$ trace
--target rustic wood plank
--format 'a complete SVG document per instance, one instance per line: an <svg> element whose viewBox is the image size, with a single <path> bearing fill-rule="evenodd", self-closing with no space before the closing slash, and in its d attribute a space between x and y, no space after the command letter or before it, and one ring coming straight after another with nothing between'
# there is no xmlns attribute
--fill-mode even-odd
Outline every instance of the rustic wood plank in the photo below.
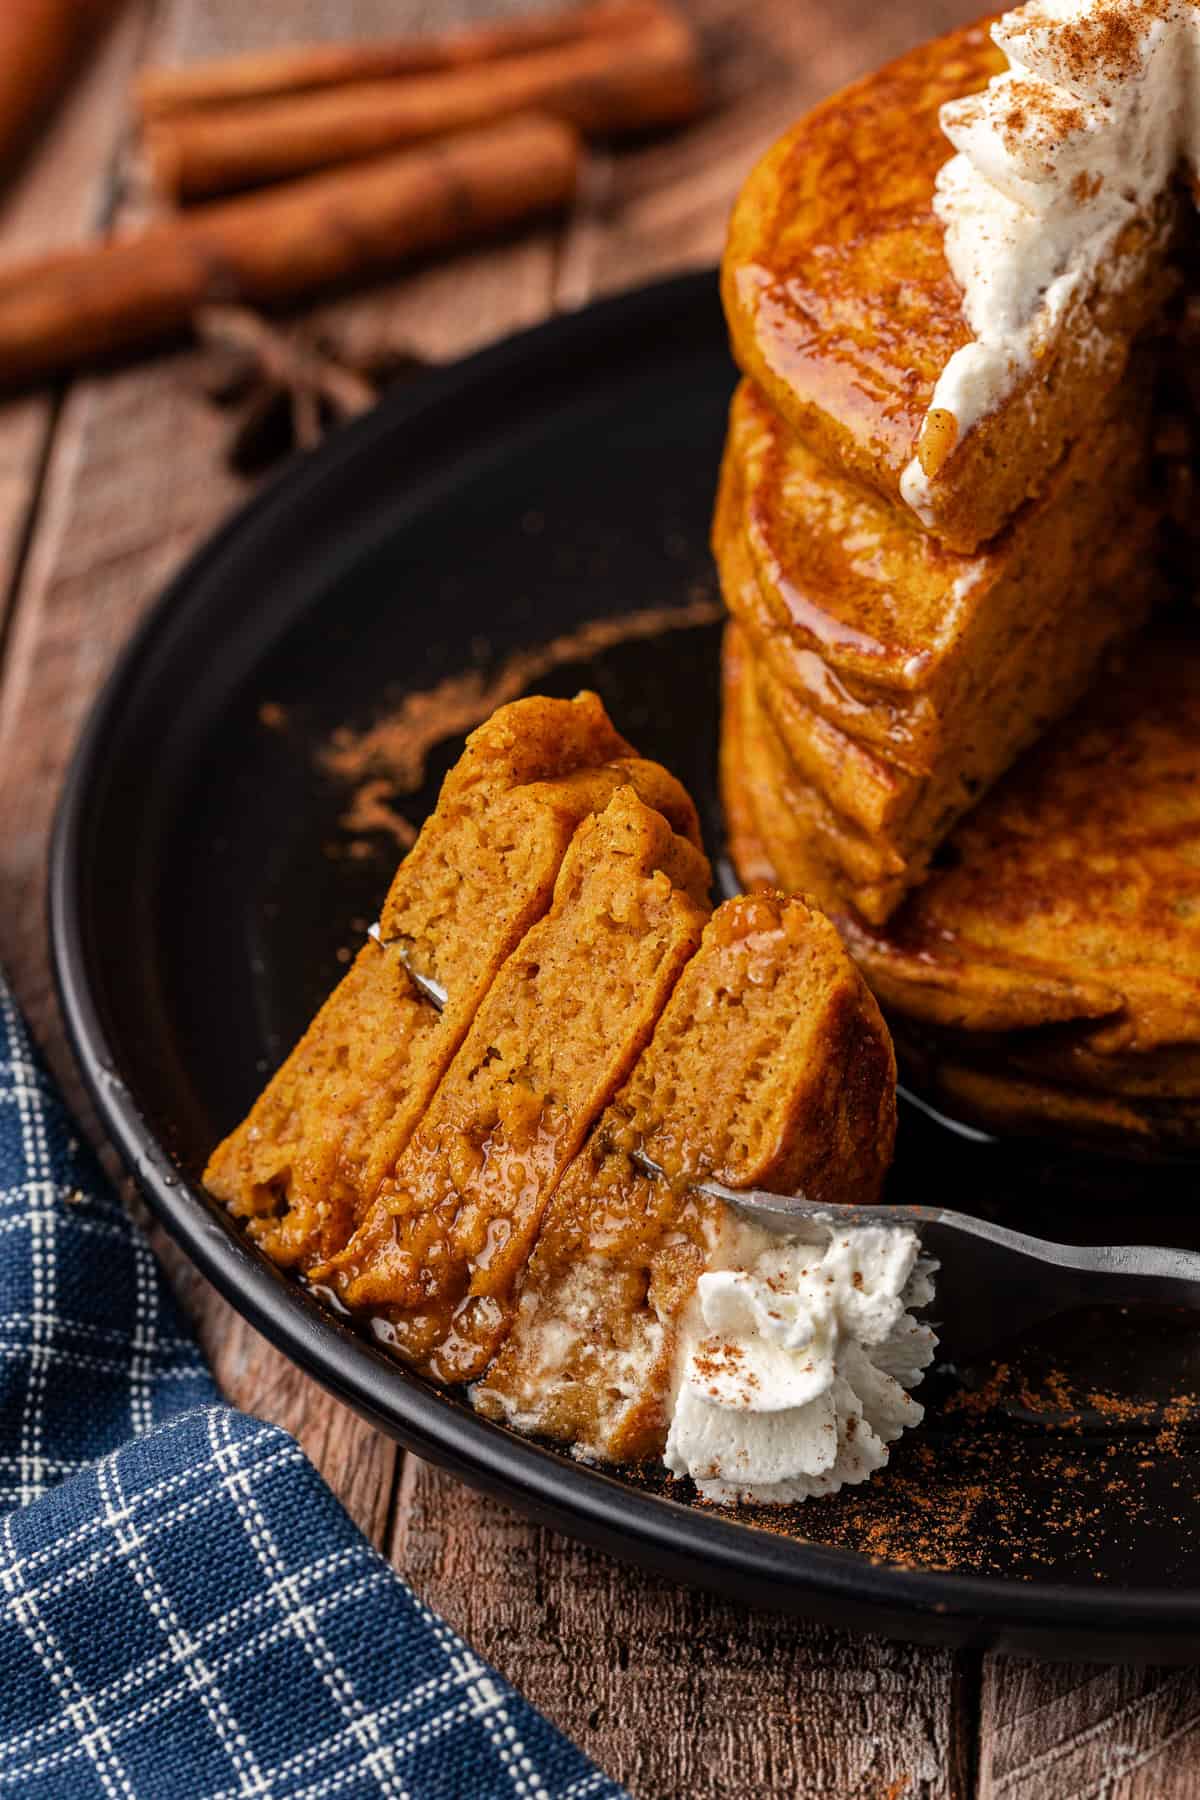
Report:
<svg viewBox="0 0 1200 1800"><path fill-rule="evenodd" d="M4 258L37 253L85 238L102 224L109 200L128 77L144 37L149 0L131 3L99 42L19 172L19 176L0 191L0 244ZM54 407L53 396L45 394L0 402L0 619L13 595L17 565L26 539L46 453Z"/></svg>
<svg viewBox="0 0 1200 1800"><path fill-rule="evenodd" d="M976 0L915 0L883 8L869 0L848 0L833 7L828 0L767 0L749 9L739 0L693 0L688 9L703 31L713 76L714 108L710 115L687 132L668 134L604 160L606 177L597 195L586 194L563 248L567 275L557 299L560 305L578 305L593 297L686 268L709 265L720 257L730 207L751 165L783 130L819 98L885 62L922 39L978 16Z"/></svg>
<svg viewBox="0 0 1200 1800"><path fill-rule="evenodd" d="M642 1800L741 1800L752 1795L800 1800L958 1798L956 1726L950 1702L954 1658L742 1610L707 1594L643 1575L527 1522L499 1503L483 1501L451 1478L407 1458L391 1558L416 1588L594 1758Z"/></svg>
<svg viewBox="0 0 1200 1800"><path fill-rule="evenodd" d="M1190 1800L1200 1789L1200 1680L1189 1670L1047 1666L989 1656L984 1663L979 1800L1092 1800Z"/></svg>

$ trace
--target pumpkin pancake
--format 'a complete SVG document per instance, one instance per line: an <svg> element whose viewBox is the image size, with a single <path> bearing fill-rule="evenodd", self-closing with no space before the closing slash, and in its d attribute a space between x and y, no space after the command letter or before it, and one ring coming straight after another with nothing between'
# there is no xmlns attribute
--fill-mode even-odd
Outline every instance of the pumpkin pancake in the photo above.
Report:
<svg viewBox="0 0 1200 1800"><path fill-rule="evenodd" d="M742 629L753 653L779 684L848 738L864 745L903 772L918 776L928 772L929 743L937 731L931 704L920 694L893 694L833 669L820 650L810 647L793 628L787 617L770 602L750 551L744 525L744 489L738 467L727 445L719 482L711 537L725 605Z"/></svg>
<svg viewBox="0 0 1200 1800"><path fill-rule="evenodd" d="M358 1231L338 1257L314 1269L312 1279L333 1284L345 1304L369 1317L378 1337L408 1362L442 1381L469 1380L481 1374L505 1336L512 1317L513 1290L533 1246L546 1204L566 1166L644 1048L683 966L696 950L708 912L709 867L702 854L628 788L621 788L604 811L580 825L560 868L549 913L527 933L494 978L461 1045Z"/></svg>
<svg viewBox="0 0 1200 1800"><path fill-rule="evenodd" d="M904 723L902 761L856 739L842 708L815 710L811 694L786 685L779 658L763 659L758 691L803 781L846 823L872 836L880 870L866 879L886 883L889 907L922 878L938 844L959 817L1035 737L1078 698L1107 648L1140 627L1161 584L1154 551L1158 509L1141 499L1148 459L1148 408L1139 384L1128 384L1102 428L1072 451L1041 496L989 548L970 559L944 550L905 517L826 469L785 430L753 388L745 383L735 400L714 538L729 606L739 619L756 581L774 634L784 629L798 650L817 653L843 686L853 684L860 708L873 690L884 698L887 730ZM863 882L863 858L855 852L845 871L849 881ZM866 916L878 923L887 913L861 903ZM763 617L751 595L751 632Z"/></svg>
<svg viewBox="0 0 1200 1800"><path fill-rule="evenodd" d="M744 891L752 893L783 888L780 873L768 855L758 823L754 779L746 754L740 702L743 690L743 671L750 659L741 628L730 622L723 633L721 676L722 713L720 733L718 775L726 845L731 866ZM812 884L800 884L804 891L820 894Z"/></svg>
<svg viewBox="0 0 1200 1800"><path fill-rule="evenodd" d="M1047 981L1078 997L1075 1018L1086 1028L1065 1054L1059 1039L1039 1052L1060 1071L1143 1067L1142 1059L1171 1048L1200 1046L1200 633L1187 615L1169 618L1117 658L1077 711L1035 748L954 833L945 862L882 933L851 929L854 947L883 1001L909 1018L970 1031L1029 1029L1047 1023L1044 994ZM990 996L997 983L1004 996L1002 1007Z"/></svg>
<svg viewBox="0 0 1200 1800"><path fill-rule="evenodd" d="M1144 619L1163 585L1151 542L1134 535L1114 546L1111 565L1077 616L1073 635L1052 624L1016 657L1023 685L1008 665L997 670L981 698L977 719L964 718L959 751L923 781L897 769L814 714L773 679L770 670L755 662L752 678L784 786L794 796L801 786L823 803L817 833L835 848L848 830L864 833L876 849L879 870L896 874L885 896L859 904L864 917L878 924L925 876L942 840L994 779L984 773L997 736L1013 746L1012 759L1037 738L1067 702L1076 702L1086 686L1078 665L1092 657L1098 665L1106 651L1129 638L1131 618ZM864 859L856 847L842 864L847 881L859 879ZM801 809L811 816L814 802L806 798Z"/></svg>
<svg viewBox="0 0 1200 1800"><path fill-rule="evenodd" d="M1023 638L1080 603L1110 548L1118 515L1122 532L1136 529L1147 495L1151 440L1150 397L1141 359L1086 438L1077 442L1041 492L987 548L969 556L949 551L927 535L907 510L895 508L831 470L788 430L751 382L740 384L731 408L727 455L741 482L740 522L772 614L842 677L893 697L924 696L939 724L960 705L975 709L986 672L1006 662ZM924 766L934 767L944 746L936 737L929 745Z"/></svg>
<svg viewBox="0 0 1200 1800"><path fill-rule="evenodd" d="M737 817L730 848L745 880L757 884L777 877L821 893L892 1024L905 1068L949 1109L999 1129L1058 1129L1076 1137L1149 1150L1200 1149L1200 638L1193 615L1180 611L1114 656L1097 686L1066 720L1027 754L953 832L933 873L882 931L851 918L813 844L776 826L771 773L763 778L752 709L744 708L746 663L733 631L726 649L726 723L721 764L728 809Z"/></svg>
<svg viewBox="0 0 1200 1800"><path fill-rule="evenodd" d="M576 1444L584 1455L629 1462L662 1454L673 1400L677 1325L728 1211L722 1203L694 1194L687 1178L708 1177L734 1187L761 1186L830 1201L871 1205L878 1200L894 1137L894 1058L879 1011L828 921L805 899L766 895L727 902L712 918L632 1074L562 1178L522 1282L514 1326L500 1355L471 1397L479 1410L528 1430ZM646 1153L664 1174L649 1178L633 1161L632 1152Z"/></svg>
<svg viewBox="0 0 1200 1800"><path fill-rule="evenodd" d="M819 804L801 782L790 779L781 743L758 700L754 664L741 629L731 621L725 628L722 656L722 709L720 770L723 806L731 856L743 886L754 891L777 888L814 895L824 910L836 919L847 910L846 878L831 856L828 835L822 838L814 827L820 817Z"/></svg>
<svg viewBox="0 0 1200 1800"><path fill-rule="evenodd" d="M1032 365L1015 377L1002 401L959 434L955 417L931 411L938 381L953 357L974 341L960 287L948 263L943 224L934 210L935 180L954 152L938 121L941 106L981 90L1008 65L982 24L926 44L820 104L770 149L748 178L734 209L722 271L722 291L735 357L786 422L827 465L870 486L900 510L911 470L921 472L920 517L939 542L967 554L997 534L1030 496L1038 494L1070 445L1091 434L1127 369L1132 345L1159 322L1179 281L1172 254L1185 207L1170 187L1129 220L1094 281L1079 283Z"/></svg>
<svg viewBox="0 0 1200 1800"><path fill-rule="evenodd" d="M694 844L700 843L694 806L680 785L658 765L640 760L613 728L594 694L571 701L533 698L503 708L469 738L463 757L446 778L436 809L401 865L385 903L381 936L402 944L415 968L445 985L451 1000L441 1014L418 992L397 952L368 940L349 971L243 1122L215 1151L204 1176L209 1190L246 1221L249 1233L278 1263L301 1267L332 1255L348 1241L385 1175L390 1173L498 970L533 923L548 910L565 851L582 819L606 806L619 787L630 786Z"/></svg>
<svg viewBox="0 0 1200 1800"><path fill-rule="evenodd" d="M1200 1147L1200 1100L1174 1092L1162 1097L1072 1087L1040 1076L1024 1079L1015 1071L954 1059L947 1046L913 1042L901 1045L905 1062L925 1097L950 1116L1002 1134L1057 1137L1089 1149L1112 1150L1137 1158L1194 1157Z"/></svg>

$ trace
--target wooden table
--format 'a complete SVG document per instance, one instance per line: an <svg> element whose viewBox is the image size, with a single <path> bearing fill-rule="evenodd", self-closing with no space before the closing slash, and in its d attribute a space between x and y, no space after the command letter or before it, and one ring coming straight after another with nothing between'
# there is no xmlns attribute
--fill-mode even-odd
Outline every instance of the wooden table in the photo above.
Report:
<svg viewBox="0 0 1200 1800"><path fill-rule="evenodd" d="M293 1431L360 1524L417 1590L640 1800L986 1796L990 1800L1121 1795L1167 1800L1200 1794L1200 1679L1188 1672L1039 1667L988 1655L923 1651L748 1612L633 1572L482 1499L377 1435L278 1356L165 1247L229 1398ZM220 454L227 427L198 394L195 355L180 353L5 405L0 419L0 951L39 1037L92 1130L51 993L43 905L46 840L63 769L88 705L131 628L182 559L244 494ZM595 295L717 257L729 204L754 155L814 98L922 37L970 16L969 0L690 0L711 46L723 104L692 132L594 162L578 209L564 223L405 277L327 311L362 344L405 343L443 359ZM426 27L497 7L484 0L131 0L0 208L3 251L9 255L98 233L132 204L123 95L132 69L145 58L181 60L271 38Z"/></svg>

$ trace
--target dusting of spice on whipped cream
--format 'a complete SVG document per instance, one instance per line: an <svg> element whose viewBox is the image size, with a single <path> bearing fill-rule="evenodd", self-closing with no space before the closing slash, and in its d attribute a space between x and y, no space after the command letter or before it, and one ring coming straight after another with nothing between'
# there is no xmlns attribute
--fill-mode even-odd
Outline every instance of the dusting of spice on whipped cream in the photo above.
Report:
<svg viewBox="0 0 1200 1800"><path fill-rule="evenodd" d="M677 1393L664 1458L672 1473L690 1476L706 1500L785 1504L828 1494L865 1480L888 1461L888 1446L924 1416L912 1393L934 1356L936 1339L930 1327L912 1314L932 1301L935 1264L923 1256L913 1231L884 1225L839 1229L818 1225L802 1239L779 1236L726 1213L706 1272L701 1276L680 1331Z"/></svg>
<svg viewBox="0 0 1200 1800"><path fill-rule="evenodd" d="M900 483L904 499L928 524L930 485L946 456L976 422L1000 405L1053 339L1077 295L1094 285L1122 281L1121 234L1135 221L1165 232L1170 222L1155 206L1181 169L1194 178L1200 166L1200 9L1197 0L1032 0L995 23L991 35L1010 63L982 92L948 103L939 112L942 129L956 151L938 173L934 209L944 228L947 263L963 292L963 313L975 337L951 356L935 386L919 446Z"/></svg>

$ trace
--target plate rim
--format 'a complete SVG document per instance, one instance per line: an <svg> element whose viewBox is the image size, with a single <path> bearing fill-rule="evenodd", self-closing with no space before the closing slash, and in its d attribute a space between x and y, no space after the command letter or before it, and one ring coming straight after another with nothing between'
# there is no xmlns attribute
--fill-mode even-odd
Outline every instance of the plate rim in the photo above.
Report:
<svg viewBox="0 0 1200 1800"><path fill-rule="evenodd" d="M868 1554L784 1536L644 1489L510 1431L441 1396L353 1332L250 1244L231 1217L180 1171L120 1078L118 1047L109 1040L91 971L84 923L90 806L103 780L107 741L161 635L190 604L204 610L205 583L224 558L296 514L308 490L429 414L457 406L478 386L567 349L616 341L616 355L640 331L704 304L715 309L716 272L705 268L641 286L534 325L451 364L421 374L266 483L194 550L142 617L94 701L73 752L58 803L50 845L47 897L53 972L70 1042L101 1121L155 1216L229 1303L307 1373L386 1433L470 1482L623 1559L778 1610L782 1608L902 1638L1080 1660L1200 1661L1200 1589L1087 1587L892 1563Z"/></svg>

